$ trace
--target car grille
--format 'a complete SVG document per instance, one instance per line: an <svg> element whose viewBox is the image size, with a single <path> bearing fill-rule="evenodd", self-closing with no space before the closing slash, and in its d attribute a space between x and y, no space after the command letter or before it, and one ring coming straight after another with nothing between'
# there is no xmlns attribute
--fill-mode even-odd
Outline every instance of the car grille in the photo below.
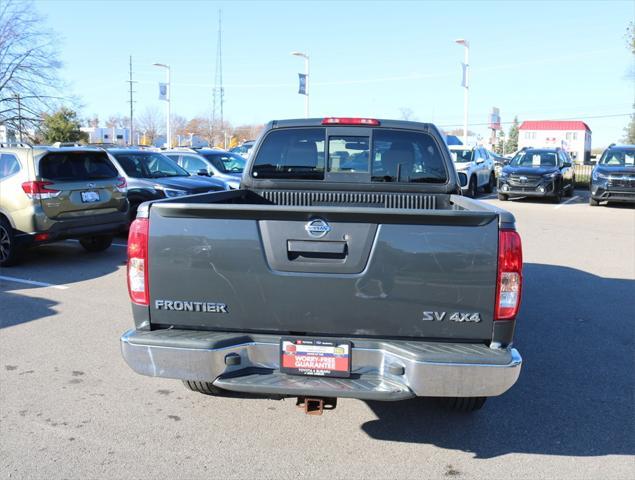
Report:
<svg viewBox="0 0 635 480"><path fill-rule="evenodd" d="M608 187L621 188L635 188L635 175L623 175L619 176L609 176Z"/></svg>
<svg viewBox="0 0 635 480"><path fill-rule="evenodd" d="M534 187L538 186L541 180L541 176L529 175L518 175L514 174L510 175L509 182L512 186L527 187Z"/></svg>

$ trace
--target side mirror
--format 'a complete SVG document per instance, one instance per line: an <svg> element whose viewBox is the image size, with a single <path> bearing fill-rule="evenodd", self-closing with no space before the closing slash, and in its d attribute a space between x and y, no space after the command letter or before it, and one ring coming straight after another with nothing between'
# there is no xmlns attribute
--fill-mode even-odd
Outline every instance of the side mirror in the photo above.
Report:
<svg viewBox="0 0 635 480"><path fill-rule="evenodd" d="M564 162L563 165L563 167L567 168L572 166L573 165L569 162Z"/></svg>
<svg viewBox="0 0 635 480"><path fill-rule="evenodd" d="M197 171L197 175L202 176L210 176L208 170L206 169L201 169Z"/></svg>
<svg viewBox="0 0 635 480"><path fill-rule="evenodd" d="M482 158L478 158L476 161L477 164L481 164L484 163L484 159Z"/></svg>

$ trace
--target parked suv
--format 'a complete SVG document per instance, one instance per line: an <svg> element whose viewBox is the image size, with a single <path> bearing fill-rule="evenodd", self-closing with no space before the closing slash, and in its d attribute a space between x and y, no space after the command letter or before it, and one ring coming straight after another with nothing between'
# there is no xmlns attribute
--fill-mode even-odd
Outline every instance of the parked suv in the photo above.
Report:
<svg viewBox="0 0 635 480"><path fill-rule="evenodd" d="M192 175L212 176L216 180L224 183L226 189L238 189L246 161L244 157L238 154L216 149L206 148L200 149L174 150L164 152L165 155L175 161Z"/></svg>
<svg viewBox="0 0 635 480"><path fill-rule="evenodd" d="M126 180L120 174L102 149L87 147L32 147L25 144L7 145L0 145L0 266L8 266L18 262L25 247L76 237L87 251L95 252L107 249L111 244L113 235L127 226L128 214L128 202L126 198Z"/></svg>
<svg viewBox="0 0 635 480"><path fill-rule="evenodd" d="M160 152L138 149L117 148L108 150L112 160L128 183L128 197L130 204L130 219L134 220L139 205L146 201L222 190L226 189L225 183L211 178L192 176L172 160Z"/></svg>
<svg viewBox="0 0 635 480"><path fill-rule="evenodd" d="M464 193L473 198L476 197L479 188L483 188L486 193L491 193L496 184L495 167L495 163L492 155L483 147L474 147L459 145L451 145L449 149L459 177L459 182Z"/></svg>
<svg viewBox="0 0 635 480"><path fill-rule="evenodd" d="M229 150L231 153L235 153L240 155L244 157L244 158L248 158L251 150L255 144L255 140L247 140L240 145L233 148Z"/></svg>
<svg viewBox="0 0 635 480"><path fill-rule="evenodd" d="M505 201L512 196L533 196L550 198L556 203L560 202L562 196L572 196L575 185L575 174L572 166L571 159L566 151L560 148L537 148L527 147L520 150L502 170L498 180L498 199Z"/></svg>
<svg viewBox="0 0 635 480"><path fill-rule="evenodd" d="M590 188L591 192L590 203L591 206L598 206L600 202L604 201L617 202L628 202L635 203L635 145L611 145L604 152L598 164L593 168Z"/></svg>

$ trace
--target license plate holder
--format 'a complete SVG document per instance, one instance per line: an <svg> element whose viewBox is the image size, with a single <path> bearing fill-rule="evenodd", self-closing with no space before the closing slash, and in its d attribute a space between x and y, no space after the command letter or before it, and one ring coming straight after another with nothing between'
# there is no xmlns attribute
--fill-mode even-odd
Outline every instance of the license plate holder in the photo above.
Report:
<svg viewBox="0 0 635 480"><path fill-rule="evenodd" d="M93 191L82 191L81 194L81 199L83 203L93 203L98 202L100 201L100 197L99 192Z"/></svg>
<svg viewBox="0 0 635 480"><path fill-rule="evenodd" d="M280 372L292 375L346 378L351 376L351 359L352 343L349 341L336 339L283 337L280 342Z"/></svg>

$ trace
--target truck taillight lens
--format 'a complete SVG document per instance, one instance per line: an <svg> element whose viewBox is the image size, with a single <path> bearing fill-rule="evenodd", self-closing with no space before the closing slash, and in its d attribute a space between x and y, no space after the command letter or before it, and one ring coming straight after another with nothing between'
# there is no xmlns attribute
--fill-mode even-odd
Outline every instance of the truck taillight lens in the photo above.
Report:
<svg viewBox="0 0 635 480"><path fill-rule="evenodd" d="M147 218L139 218L134 220L129 229L128 248L127 247L128 256L127 273L129 294L132 301L137 304L144 305L149 305L148 266L148 236L149 224Z"/></svg>
<svg viewBox="0 0 635 480"><path fill-rule="evenodd" d="M380 121L376 119L364 118L340 117L327 117L322 120L322 125L345 125L378 126L380 125Z"/></svg>
<svg viewBox="0 0 635 480"><path fill-rule="evenodd" d="M512 230L500 230L499 235L498 272L497 283L495 320L513 320L517 314L519 309L521 299L522 287L522 247L520 237L516 231Z"/></svg>
<svg viewBox="0 0 635 480"><path fill-rule="evenodd" d="M22 183L22 188L26 195L31 199L47 199L57 197L61 192L60 190L54 189L47 186L55 183L50 181L31 181Z"/></svg>

